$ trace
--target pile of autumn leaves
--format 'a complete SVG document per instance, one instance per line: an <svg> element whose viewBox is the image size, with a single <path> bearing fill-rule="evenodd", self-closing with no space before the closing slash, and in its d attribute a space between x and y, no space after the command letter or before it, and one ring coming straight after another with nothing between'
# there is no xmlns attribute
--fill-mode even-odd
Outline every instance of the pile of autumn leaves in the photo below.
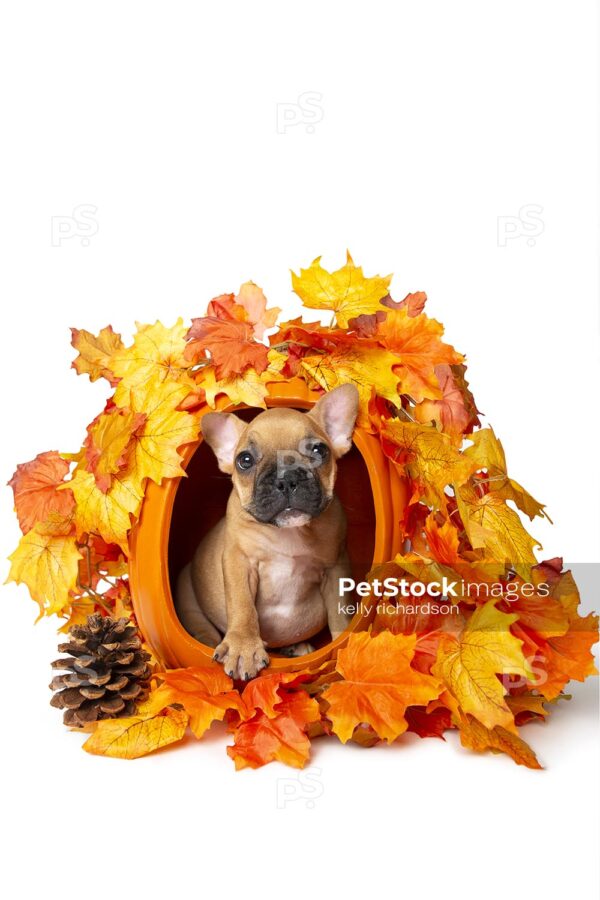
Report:
<svg viewBox="0 0 600 900"><path fill-rule="evenodd" d="M281 324L266 344L264 333L275 325L279 309L268 309L263 292L251 282L210 302L206 315L185 323L139 325L130 347L108 326L97 335L73 329L74 368L94 381L103 377L114 390L103 411L89 426L81 450L72 454L49 451L18 467L10 483L23 536L11 559L10 580L26 584L42 615L56 614L64 619L63 632L95 612L133 616L127 578L128 536L142 503L147 482L182 476L180 447L198 439L201 412L224 394L235 404L264 408L269 383L299 376L315 389L330 390L343 383L355 383L360 393L359 425L380 436L383 451L409 484L409 501L401 527L404 552L372 573L372 577L393 576L427 583L447 577L468 584L505 585L499 593L463 598L450 614L426 614L402 601L377 610L369 631L351 635L346 647L317 671L289 674L265 672L246 686L235 686L219 666L154 672L154 691L133 717L94 724L85 749L106 755L135 757L183 739L189 726L198 739L215 720L225 721L235 740L228 752L238 767L262 765L274 759L299 767L309 758L311 736L329 734L367 746L396 739L406 731L440 738L448 728L457 728L464 747L505 751L520 764L539 767L535 755L518 734L518 727L531 719L543 719L571 679L582 680L595 671L590 650L597 637L597 618L579 616L577 587L558 559L538 564L534 554L535 540L527 533L514 506L531 518L544 515L543 507L508 475L502 446L490 428L481 429L460 353L442 340L443 327L424 313L425 293L410 294L398 303L389 294L390 277L365 277L349 256L346 265L331 274L316 260L291 280L305 307L333 312L329 326L297 319Z"/></svg>

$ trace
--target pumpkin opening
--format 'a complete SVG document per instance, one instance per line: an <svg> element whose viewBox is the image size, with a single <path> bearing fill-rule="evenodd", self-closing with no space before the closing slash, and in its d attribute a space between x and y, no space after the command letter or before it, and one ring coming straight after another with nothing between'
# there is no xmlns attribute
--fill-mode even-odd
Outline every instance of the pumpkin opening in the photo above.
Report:
<svg viewBox="0 0 600 900"><path fill-rule="evenodd" d="M199 542L224 515L228 498L232 489L231 478L219 471L214 453L206 443L200 442L186 468L188 477L180 480L176 491L169 534L168 555L169 580L173 594L180 569L190 561ZM348 522L347 545L352 567L352 576L357 581L362 580L373 564L376 522L374 502L368 470L362 455L354 444L351 449L338 463L336 492L344 508ZM332 639L327 628L309 640L317 648L325 646ZM236 410L236 414L248 422L260 413L259 409ZM271 651L271 656L277 656L277 651Z"/></svg>

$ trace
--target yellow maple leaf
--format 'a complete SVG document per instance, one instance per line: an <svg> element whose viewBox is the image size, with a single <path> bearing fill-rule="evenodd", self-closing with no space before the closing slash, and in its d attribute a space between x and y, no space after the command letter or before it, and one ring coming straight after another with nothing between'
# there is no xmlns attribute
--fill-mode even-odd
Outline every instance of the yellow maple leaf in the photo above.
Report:
<svg viewBox="0 0 600 900"><path fill-rule="evenodd" d="M400 392L411 396L417 403L425 398L438 399L442 394L435 371L435 366L458 364L465 358L451 346L442 341L443 327L437 320L429 318L423 314L412 316L407 308L389 310L384 320L378 324L377 337L386 348L398 356L397 370L401 383Z"/></svg>
<svg viewBox="0 0 600 900"><path fill-rule="evenodd" d="M127 450L131 443L134 433L138 433L142 428L146 418L145 413L136 413L128 409L112 408L95 419L88 429L88 436L85 443L86 450L85 457L88 470L93 472L99 488L105 492L109 489L114 475L127 465Z"/></svg>
<svg viewBox="0 0 600 900"><path fill-rule="evenodd" d="M423 498L425 502L434 507L444 509L446 504L444 490L446 486L456 486L465 483L475 469L474 461L465 458L456 447L452 437L434 427L392 419L383 421L382 435L391 445L386 451L391 458L403 467L415 484L413 494Z"/></svg>
<svg viewBox="0 0 600 900"><path fill-rule="evenodd" d="M71 328L72 338L72 346L80 353L72 363L72 367L80 374L88 374L92 382L104 377L113 385L116 381L111 365L111 360L114 354L120 351L123 347L121 336L113 331L110 325L101 330L97 336L83 329Z"/></svg>
<svg viewBox="0 0 600 900"><path fill-rule="evenodd" d="M186 411L177 409L191 389L186 385L164 379L156 372L143 383L139 384L130 391L129 406L132 412L146 415L142 427L133 433L133 440L126 467L123 471L138 481L140 486L146 476L160 485L163 478L177 477L184 474L178 448L197 439L199 432L198 418Z"/></svg>
<svg viewBox="0 0 600 900"><path fill-rule="evenodd" d="M496 609L494 599L477 608L468 621L460 637L449 634L441 634L436 663L432 669L433 674L441 678L464 712L472 715L488 729L499 726L516 733L513 714L505 700L506 691L497 675L517 674L532 679L533 674L523 654L521 641L510 633L510 626L519 616L504 613Z"/></svg>
<svg viewBox="0 0 600 900"><path fill-rule="evenodd" d="M33 599L39 604L40 616L61 613L70 603L70 591L76 587L78 572L78 562L82 557L77 547L74 536L56 535L43 532L38 524L22 537L17 548L10 557L11 566L7 582L25 583Z"/></svg>
<svg viewBox="0 0 600 900"><path fill-rule="evenodd" d="M188 370L192 363L184 357L186 343L185 338L190 326L183 324L183 319L179 318L172 327L166 327L159 321L152 325L136 323L137 329L132 346L128 348L117 348L109 362L116 376L121 379L116 389L114 399L115 405L124 407L128 405L130 388L139 386L156 377L161 382L167 380L186 384L190 389L194 385Z"/></svg>
<svg viewBox="0 0 600 900"><path fill-rule="evenodd" d="M98 722L92 735L83 745L83 749L92 754L129 759L134 759L148 754L160 748L179 741L184 737L188 722L188 714L181 710L169 708L164 715L156 715L148 718L139 716L134 716L102 720Z"/></svg>
<svg viewBox="0 0 600 900"><path fill-rule="evenodd" d="M330 273L320 265L321 256L315 259L307 269L300 269L299 276L292 272L292 287L305 306L311 308L335 310L337 323L341 327L347 327L349 319L365 314L370 314L383 309L380 301L388 295L392 276L365 277L360 266L355 266L348 251L347 262L342 268Z"/></svg>
<svg viewBox="0 0 600 900"><path fill-rule="evenodd" d="M549 518L544 510L544 505L535 500L520 484L508 476L505 454L501 442L496 436L492 428L480 429L467 437L473 444L464 451L465 455L477 462L479 468L488 470L488 489L503 499L513 501L517 507L527 514L532 521L537 516Z"/></svg>
<svg viewBox="0 0 600 900"><path fill-rule="evenodd" d="M105 541L119 545L128 556L128 534L131 527L131 516L137 515L143 498L143 487L136 476L115 476L108 491L104 492L99 488L92 473L87 471L81 467L77 467L71 481L66 483L73 492L76 502L75 521L78 538L87 533L99 534Z"/></svg>
<svg viewBox="0 0 600 900"><path fill-rule="evenodd" d="M539 544L525 529L517 513L509 507L503 499L493 492L481 495L469 485L463 485L456 490L456 497L461 518L473 549L484 549L486 557L499 563L506 563L527 581L531 567L537 562L533 550Z"/></svg>
<svg viewBox="0 0 600 900"><path fill-rule="evenodd" d="M348 383L354 384L358 388L360 403L357 424L370 429L369 404L374 389L378 395L388 400L396 406L400 406L400 398L397 390L398 378L392 367L397 361L391 353L376 347L362 347L358 342L354 345L344 346L324 354L307 355L301 359L300 364L306 373L321 387L329 391L340 385Z"/></svg>
<svg viewBox="0 0 600 900"><path fill-rule="evenodd" d="M255 368L247 368L242 375L218 380L215 374L214 366L209 366L201 371L197 384L205 391L207 404L214 408L217 395L224 394L229 397L232 403L254 407L266 408L265 398L268 394L267 384L261 375L257 374Z"/></svg>

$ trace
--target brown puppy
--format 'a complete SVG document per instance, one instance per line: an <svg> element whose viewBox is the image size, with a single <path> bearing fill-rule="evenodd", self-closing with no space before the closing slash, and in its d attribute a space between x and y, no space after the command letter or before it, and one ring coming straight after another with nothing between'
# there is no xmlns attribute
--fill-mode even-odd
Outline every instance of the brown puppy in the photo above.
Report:
<svg viewBox="0 0 600 900"><path fill-rule="evenodd" d="M249 679L270 662L265 647L284 648L288 656L311 652L310 644L301 644L327 626L335 639L348 625L348 617L340 607L339 579L351 575L345 545L346 522L343 510L334 492L337 459L349 450L358 408L358 392L353 385L343 385L324 395L307 414L287 408L265 410L248 424L232 414L208 413L202 420L202 433L216 455L221 471L233 474L233 488L224 518L203 538L192 559L179 576L175 603L180 622L193 637L216 649L214 656L233 677Z"/></svg>

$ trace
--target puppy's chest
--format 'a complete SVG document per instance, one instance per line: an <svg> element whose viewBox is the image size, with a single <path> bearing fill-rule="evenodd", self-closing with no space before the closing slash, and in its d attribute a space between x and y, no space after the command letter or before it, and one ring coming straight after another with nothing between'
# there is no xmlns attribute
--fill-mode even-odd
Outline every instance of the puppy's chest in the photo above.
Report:
<svg viewBox="0 0 600 900"><path fill-rule="evenodd" d="M269 559L259 562L258 569L258 599L261 604L277 606L292 606L301 601L317 587L321 582L325 569L323 561L308 556L299 556L275 555Z"/></svg>

